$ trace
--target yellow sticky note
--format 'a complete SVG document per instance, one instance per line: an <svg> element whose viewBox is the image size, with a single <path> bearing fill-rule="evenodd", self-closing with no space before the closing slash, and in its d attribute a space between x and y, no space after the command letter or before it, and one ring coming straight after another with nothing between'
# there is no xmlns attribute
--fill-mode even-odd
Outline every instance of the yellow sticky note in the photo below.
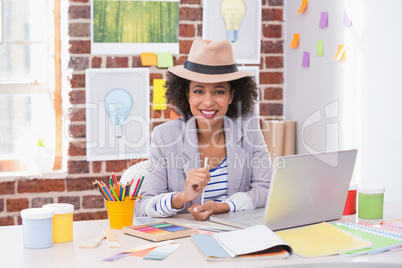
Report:
<svg viewBox="0 0 402 268"><path fill-rule="evenodd" d="M345 45L343 44L339 45L338 44L338 49L335 55L334 60L342 60L344 56L344 60L346 60L345 47ZM344 55L345 53L345 57Z"/></svg>
<svg viewBox="0 0 402 268"><path fill-rule="evenodd" d="M167 68L173 66L173 58L171 53L169 52L159 52L157 55L158 64L158 68Z"/></svg>
<svg viewBox="0 0 402 268"><path fill-rule="evenodd" d="M306 8L308 4L308 0L302 0L301 6L300 6L298 11L297 14L299 14L305 11Z"/></svg>
<svg viewBox="0 0 402 268"><path fill-rule="evenodd" d="M166 103L165 91L166 92L164 85L165 85L165 79L154 79L153 82L153 109L156 110L165 110L167 106Z"/></svg>
<svg viewBox="0 0 402 268"><path fill-rule="evenodd" d="M293 35L293 39L291 43L290 48L296 48L298 45L299 40L300 36L300 35L301 34L297 33Z"/></svg>
<svg viewBox="0 0 402 268"><path fill-rule="evenodd" d="M157 57L155 53L141 53L141 63L143 66L147 66L158 65Z"/></svg>

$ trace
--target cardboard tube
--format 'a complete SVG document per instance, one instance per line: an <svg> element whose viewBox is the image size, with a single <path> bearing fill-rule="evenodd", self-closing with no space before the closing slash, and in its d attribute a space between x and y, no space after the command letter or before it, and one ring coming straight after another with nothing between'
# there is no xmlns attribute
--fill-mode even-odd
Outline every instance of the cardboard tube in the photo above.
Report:
<svg viewBox="0 0 402 268"><path fill-rule="evenodd" d="M295 153L295 141L296 125L296 121L292 121L286 120L282 122L284 122L284 137L283 154L284 156L289 155L294 155Z"/></svg>
<svg viewBox="0 0 402 268"><path fill-rule="evenodd" d="M271 157L272 163L274 163L277 156L282 156L283 154L284 123L281 121L264 121L263 128L264 139Z"/></svg>

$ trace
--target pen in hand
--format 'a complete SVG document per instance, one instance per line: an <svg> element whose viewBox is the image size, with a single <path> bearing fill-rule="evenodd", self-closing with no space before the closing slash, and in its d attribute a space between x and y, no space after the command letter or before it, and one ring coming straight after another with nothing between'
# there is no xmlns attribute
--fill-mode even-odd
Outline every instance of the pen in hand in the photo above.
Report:
<svg viewBox="0 0 402 268"><path fill-rule="evenodd" d="M204 202L205 188L206 187L204 187L202 191L201 200L201 206ZM204 162L204 168L207 168L208 162L208 157L205 157Z"/></svg>

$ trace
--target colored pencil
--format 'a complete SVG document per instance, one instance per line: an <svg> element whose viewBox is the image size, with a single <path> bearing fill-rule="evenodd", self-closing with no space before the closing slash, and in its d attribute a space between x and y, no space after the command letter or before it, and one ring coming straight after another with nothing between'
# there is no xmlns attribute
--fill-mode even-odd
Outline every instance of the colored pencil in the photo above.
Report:
<svg viewBox="0 0 402 268"><path fill-rule="evenodd" d="M119 186L122 187L121 193L121 197L120 200L123 201L124 201L126 188L127 187L123 186L125 187Z"/></svg>
<svg viewBox="0 0 402 268"><path fill-rule="evenodd" d="M115 185L119 184L118 183L116 177L116 176L113 172L112 175Z"/></svg>
<svg viewBox="0 0 402 268"><path fill-rule="evenodd" d="M116 201L120 201L115 191L111 185L110 184L110 189L114 197L115 197Z"/></svg>
<svg viewBox="0 0 402 268"><path fill-rule="evenodd" d="M141 179L138 187L135 194L135 197L138 196L139 191L141 187L142 183L144 179L144 177L143 175Z"/></svg>
<svg viewBox="0 0 402 268"><path fill-rule="evenodd" d="M114 197L113 196L106 185L102 180L101 182L103 190L107 193L107 194L110 200L111 201L115 201Z"/></svg>
<svg viewBox="0 0 402 268"><path fill-rule="evenodd" d="M136 186L133 192L132 197L135 197L135 192L136 194L140 181L140 179L138 179L136 185Z"/></svg>

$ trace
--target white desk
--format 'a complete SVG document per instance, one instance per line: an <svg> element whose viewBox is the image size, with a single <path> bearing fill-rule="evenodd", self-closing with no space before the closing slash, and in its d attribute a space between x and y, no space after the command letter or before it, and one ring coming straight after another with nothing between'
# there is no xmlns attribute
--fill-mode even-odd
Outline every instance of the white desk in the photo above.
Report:
<svg viewBox="0 0 402 268"><path fill-rule="evenodd" d="M216 267L223 268L228 267L232 268L241 267L269 267L276 266L285 267L289 266L301 268L308 267L347 267L385 267L389 268L402 267L402 251L381 253L381 254L346 257L337 255L333 256L304 259L294 255L287 259L275 260L251 261L209 262L204 260L190 238L176 239L181 246L163 261L147 260L137 257L129 256L113 262L105 262L101 260L105 258L140 245L151 243L152 242L124 234L121 230L113 230L122 248L108 248L105 240L99 247L92 249L78 248L81 242L95 237L101 234L102 230L109 227L108 220L74 222L73 241L67 243L53 244L53 247L45 249L27 249L23 248L22 226L14 226L0 227L0 236L1 240L0 247L0 267L38 267L42 268L79 267L137 267L146 268L159 267L168 268L173 267L181 268ZM191 215L181 215L168 220L180 224L195 223L214 226L220 225L206 221L201 223L193 220ZM385 208L384 219L402 218L402 206L389 206ZM343 217L340 221L356 221L356 216Z"/></svg>

